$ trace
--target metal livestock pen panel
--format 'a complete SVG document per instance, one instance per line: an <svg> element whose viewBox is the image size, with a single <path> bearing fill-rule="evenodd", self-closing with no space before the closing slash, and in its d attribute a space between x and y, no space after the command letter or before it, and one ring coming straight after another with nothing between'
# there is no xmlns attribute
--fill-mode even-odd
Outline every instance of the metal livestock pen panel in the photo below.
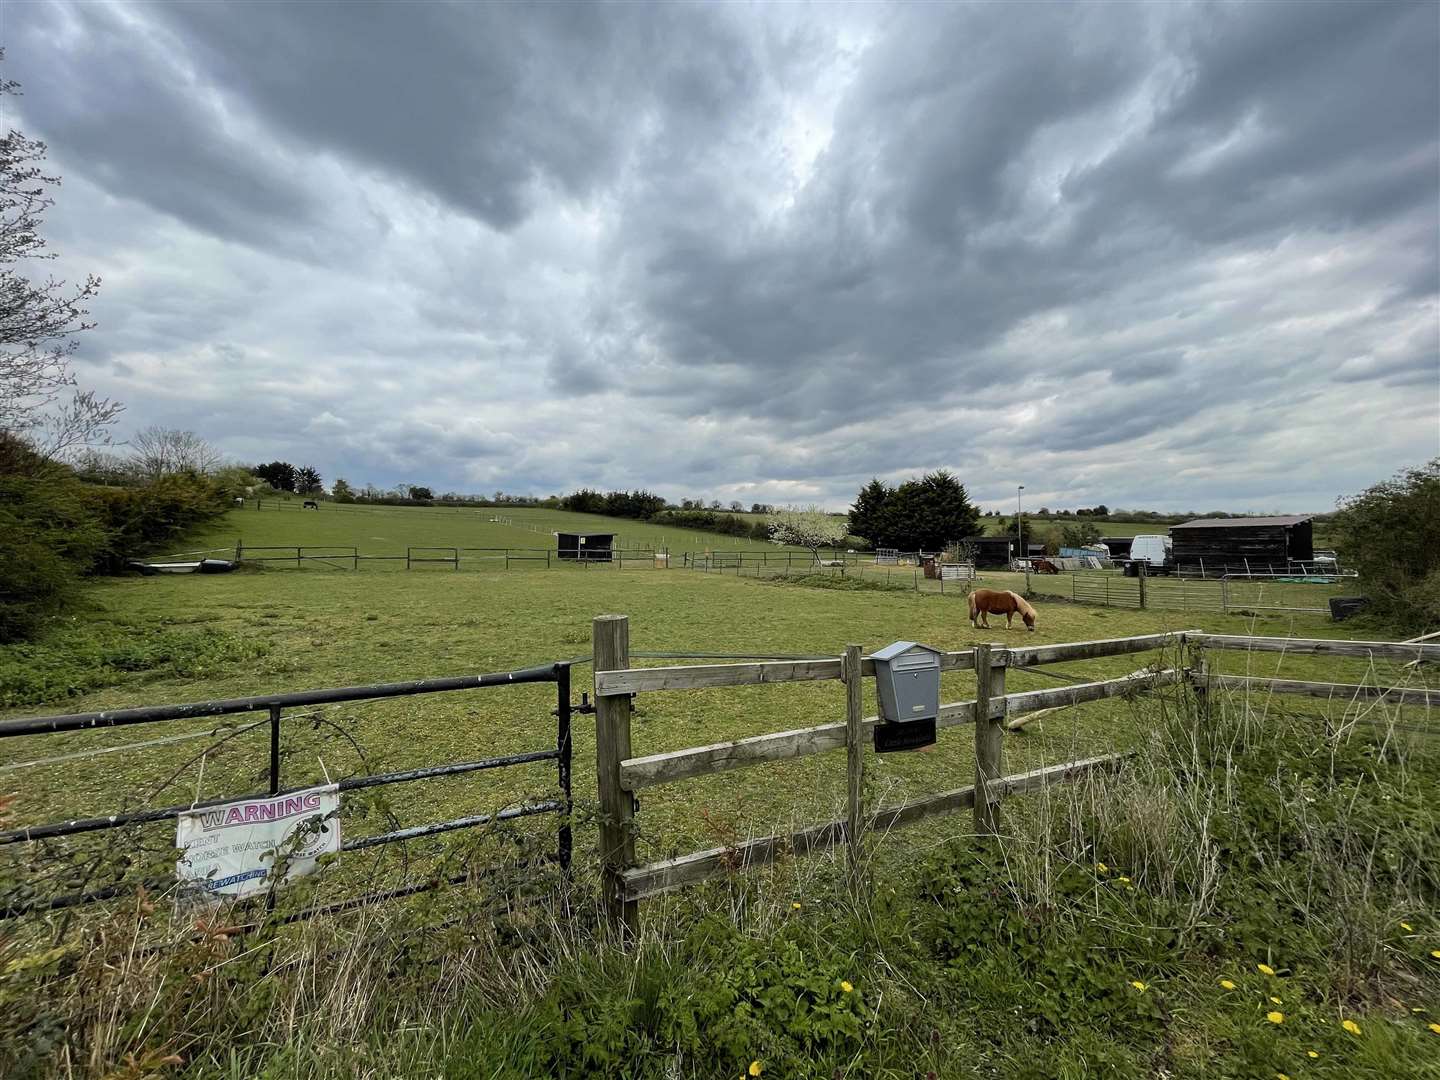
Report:
<svg viewBox="0 0 1440 1080"><path fill-rule="evenodd" d="M526 803L491 814L472 815L343 841L341 851L359 850L539 814L560 814L554 859L567 874L572 858L571 815L571 665L580 661L559 661L534 667L486 674L313 690L184 704L121 709L79 714L24 718L0 722L0 739L57 734L252 712L268 713L269 730L268 797L291 793L281 787L281 738L283 710L297 707L552 682L556 687L556 734L553 748L343 779L336 784L339 793L551 760L556 761L559 798ZM27 826L0 832L0 847L177 819L184 812L262 795L248 794ZM0 920L39 910L55 910L108 899L132 889L132 884L113 884L103 888L39 898L27 896L0 898ZM347 900L345 907L408 895L439 885L438 881ZM164 887L168 882L145 882L147 887Z"/></svg>

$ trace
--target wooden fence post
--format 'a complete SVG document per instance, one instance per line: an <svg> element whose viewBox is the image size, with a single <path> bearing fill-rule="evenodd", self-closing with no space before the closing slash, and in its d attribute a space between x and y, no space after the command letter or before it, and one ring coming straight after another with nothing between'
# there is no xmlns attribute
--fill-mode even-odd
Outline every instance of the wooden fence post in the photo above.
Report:
<svg viewBox="0 0 1440 1080"><path fill-rule="evenodd" d="M1000 793L990 786L1003 775L1002 746L1005 718L993 719L989 716L991 699L1005 695L1005 667L996 665L992 657L992 644L976 645L974 652L976 677L975 722L975 751L976 765L974 811L975 832L982 836L998 834Z"/></svg>
<svg viewBox="0 0 1440 1080"><path fill-rule="evenodd" d="M1185 674L1195 696L1198 717L1202 720L1208 719L1210 701L1209 697L1208 666L1205 654L1203 639L1200 643L1186 642L1187 661Z"/></svg>
<svg viewBox="0 0 1440 1080"><path fill-rule="evenodd" d="M1143 560L1138 563L1138 575L1137 575L1139 598L1139 608L1144 611L1147 606L1147 563Z"/></svg>
<svg viewBox="0 0 1440 1080"><path fill-rule="evenodd" d="M603 893L609 925L627 940L633 940L638 932L638 902L626 899L621 871L636 865L633 830L634 800L632 794L621 787L620 763L631 756L631 698L627 695L603 695L596 694L596 764L600 812L600 852ZM593 672L621 670L629 667L628 616L604 614L593 619Z"/></svg>
<svg viewBox="0 0 1440 1080"><path fill-rule="evenodd" d="M846 734L848 785L847 796L847 824L848 862L852 886L857 888L861 877L863 861L863 788L864 768L862 650L858 644L849 644L846 648L842 663L842 677L846 690Z"/></svg>

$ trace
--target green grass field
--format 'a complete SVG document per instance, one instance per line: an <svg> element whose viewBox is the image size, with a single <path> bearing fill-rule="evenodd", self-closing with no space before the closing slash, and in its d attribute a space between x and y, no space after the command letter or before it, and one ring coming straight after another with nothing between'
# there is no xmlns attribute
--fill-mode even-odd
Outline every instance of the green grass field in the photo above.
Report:
<svg viewBox="0 0 1440 1080"><path fill-rule="evenodd" d="M870 649L903 637L954 650L979 641L1062 642L1180 629L1328 636L1344 629L1316 615L1258 619L1168 611L1137 611L1042 602L1039 633L974 630L966 620L963 595L831 591L691 571L581 572L568 570L456 573L432 570L393 575L314 570L112 580L91 589L92 611L75 630L77 673L67 668L64 630L43 647L10 649L0 676L8 699L28 701L24 712L89 710L510 669L589 654L591 617L605 611L629 614L633 649L687 653L838 654L852 640ZM291 785L364 771L388 771L545 747L551 736L552 688L521 687L319 708L287 729L285 783ZM26 821L99 813L146 799L159 804L255 790L266 733L259 729L231 741L204 762L181 768L200 744L186 743L26 769L14 812ZM644 857L662 857L704 841L718 815L743 832L763 832L792 821L824 819L834 813L844 779L843 757L829 754L660 789L646 799ZM655 695L640 701L635 752L657 752L838 719L842 714L842 688L824 683ZM548 790L550 771L534 768L408 785L388 795L405 825L491 809ZM1072 709L1010 745L1010 764L1018 769L1129 744L1136 734L1131 705L1113 700ZM934 753L888 757L876 765L891 798L943 788L972 769L968 738L952 732ZM198 721L0 743L0 766L205 729L214 722ZM125 657L111 669L93 659L136 642L162 640L172 653L199 634L217 640L196 658L156 671ZM1122 657L1055 668L1074 677L1101 678L1133 670L1153 657ZM593 740L582 724L577 739L577 794L591 796ZM1336 661L1290 658L1282 670L1300 677L1343 679ZM1011 691L1057 685L1038 673L1015 673ZM946 676L946 700L971 696L971 677ZM1244 659L1226 654L1219 663L1233 668ZM40 678L50 690L21 692ZM590 675L577 668L576 695ZM1012 575L998 575L991 585L1010 586ZM1362 665L1347 665L1350 677L1365 675Z"/></svg>
<svg viewBox="0 0 1440 1080"><path fill-rule="evenodd" d="M538 508L387 507L322 503L320 511L301 511L299 499L264 502L264 509L232 510L193 537L194 549L233 549L239 540L247 547L336 545L358 548L362 554L404 554L406 548L420 546L556 550L555 531L614 532L618 546L628 549L664 549L677 554L685 551L786 550L775 545L705 532L670 528L632 520Z"/></svg>
<svg viewBox="0 0 1440 1080"><path fill-rule="evenodd" d="M1192 799L1154 759L1180 695L1070 707L1004 740L1007 772L1125 748L1142 754L1125 778L1006 804L1012 837L1003 862L970 866L969 814L939 819L877 844L870 899L851 910L838 856L798 861L647 904L648 945L622 954L594 941L583 906L550 923L476 921L469 886L425 903L382 905L361 923L317 921L270 949L207 937L193 948L137 961L122 908L84 947L30 955L0 934L0 999L16 1034L0 1036L0 1072L46 1077L59 1021L91 1058L72 1075L166 1076L170 1066L139 1067L179 1050L189 1076L732 1076L759 1060L766 1076L1155 1076L1422 1077L1428 1033L1409 1008L1440 1008L1423 950L1440 947L1423 865L1434 866L1433 753L1424 737L1367 734L1366 715L1342 702L1260 700L1253 720L1224 722L1216 784ZM833 589L686 570L358 573L313 569L96 581L86 607L34 644L0 649L0 696L8 718L510 669L587 654L595 614L629 614L634 652L837 655L850 641L870 650L901 637L952 650L983 641L1038 644L1192 628L1234 633L1343 637L1351 628L1311 614L1260 618L1092 607L1041 598L1039 632L971 629L961 594ZM0 807L9 827L263 789L267 765L264 726L218 742L211 721L188 721L0 742ZM281 742L285 786L550 747L554 688L518 686L293 710ZM846 755L837 751L642 791L636 853L645 861L843 816ZM844 689L836 682L642 694L631 730L636 755L842 719ZM497 809L555 791L554 769L542 763L371 790L344 799L341 824L347 838ZM129 862L126 880L170 863L175 827L168 824L3 850L0 879L58 892L85 882L84 868ZM447 861L509 843L460 832L348 855L281 902L328 901L422 877ZM930 751L867 758L869 806L968 784L974 771L971 729L959 727ZM1375 682L1435 678L1335 659L1215 653L1216 670ZM584 888L595 881L594 727L582 714L575 722L576 868ZM229 519L304 523L348 537L376 522L426 528L407 510L370 517L252 511ZM1123 674L1160 657L1145 653L1046 669L1085 680ZM1299 862L1290 833L1341 828L1306 842L1340 854ZM1040 672L1011 672L1011 692L1060 685ZM1288 1029L1265 1020L1265 993L1284 995ZM517 832L544 847L554 820L531 818ZM972 676L946 675L944 700L971 697ZM1338 1030L1339 1017L1360 1017L1365 1043ZM1284 987L1255 973L1257 960L1284 970ZM1245 742L1256 747L1229 766L1222 755ZM1223 975L1242 988L1232 1000L1215 987ZM1354 940L1332 963L1338 928ZM577 667L574 697L588 686L589 667ZM61 933L58 916L30 929ZM235 716L226 735L259 718Z"/></svg>

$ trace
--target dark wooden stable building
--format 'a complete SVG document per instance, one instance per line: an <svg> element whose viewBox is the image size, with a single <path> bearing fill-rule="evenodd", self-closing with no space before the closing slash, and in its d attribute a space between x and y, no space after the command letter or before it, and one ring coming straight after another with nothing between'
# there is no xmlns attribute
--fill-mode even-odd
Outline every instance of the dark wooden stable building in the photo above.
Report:
<svg viewBox="0 0 1440 1080"><path fill-rule="evenodd" d="M1172 527L1169 531L1173 546L1172 555L1177 568L1182 573L1203 572L1208 576L1230 573L1284 573L1295 563L1309 563L1314 557L1311 519L1308 515L1258 518L1217 518L1197 519Z"/></svg>
<svg viewBox="0 0 1440 1080"><path fill-rule="evenodd" d="M1106 537L1102 536L1100 542L1108 548L1112 559L1127 559L1130 555L1133 537Z"/></svg>
<svg viewBox="0 0 1440 1080"><path fill-rule="evenodd" d="M1007 568L1016 556L1016 541L1005 536L984 535L965 538L961 541L962 546L969 546L975 550L975 564L977 568ZM1044 554L1044 544L1032 543L1027 540L1026 544L1027 554L1039 556Z"/></svg>
<svg viewBox="0 0 1440 1080"><path fill-rule="evenodd" d="M615 534L587 534L562 532L557 534L559 558L607 562L612 561L612 557Z"/></svg>

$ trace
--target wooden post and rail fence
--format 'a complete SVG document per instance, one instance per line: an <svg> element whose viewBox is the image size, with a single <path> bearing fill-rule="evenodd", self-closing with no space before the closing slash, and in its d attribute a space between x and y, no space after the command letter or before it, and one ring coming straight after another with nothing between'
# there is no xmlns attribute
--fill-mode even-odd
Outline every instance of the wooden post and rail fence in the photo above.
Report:
<svg viewBox="0 0 1440 1080"><path fill-rule="evenodd" d="M1211 674L1202 660L1206 650L1234 650L1409 661L1440 661L1440 644L1247 637L1183 631L1086 642L1022 647L986 644L940 655L941 672L973 670L977 674L975 699L941 704L936 731L972 724L976 764L972 784L873 810L863 806L865 743L880 718L863 715L863 679L875 677L875 663L853 644L838 658L632 668L630 664L628 617L608 614L594 619L594 676L602 886L611 927L632 938L637 933L639 900L780 859L846 845L852 882L858 883L866 831L888 831L937 816L971 810L976 837L998 836L1004 798L1118 767L1128 754L1107 754L1006 775L1003 750L1006 730L1018 730L1027 714L1175 685L1189 686L1199 697L1215 690L1259 691L1345 700L1380 699L1399 705L1440 706L1440 689L1392 687ZM645 864L638 863L635 851L636 793L644 789L726 771L807 756L843 747L847 749L846 817L783 834L763 836ZM845 720L657 754L634 755L630 726L632 699L640 693L836 680L845 686ZM1124 676L1018 693L1006 693L1007 671L1167 649L1189 655L1187 665L1166 667L1155 665Z"/></svg>

